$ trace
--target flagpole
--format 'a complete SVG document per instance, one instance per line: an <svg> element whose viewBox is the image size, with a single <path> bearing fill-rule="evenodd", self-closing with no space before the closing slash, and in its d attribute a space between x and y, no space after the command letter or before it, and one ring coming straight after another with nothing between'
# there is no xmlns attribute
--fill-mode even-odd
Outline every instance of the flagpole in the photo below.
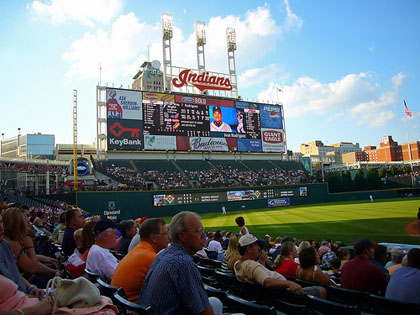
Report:
<svg viewBox="0 0 420 315"><path fill-rule="evenodd" d="M411 172L410 174L411 178L412 186L414 189L414 172L412 162L412 156L410 140L409 135L408 126L408 122L407 115L408 117L407 113L405 116L406 128L407 137L408 145L409 154L410 162ZM403 102L405 106L406 109L406 104L404 99L403 98Z"/></svg>

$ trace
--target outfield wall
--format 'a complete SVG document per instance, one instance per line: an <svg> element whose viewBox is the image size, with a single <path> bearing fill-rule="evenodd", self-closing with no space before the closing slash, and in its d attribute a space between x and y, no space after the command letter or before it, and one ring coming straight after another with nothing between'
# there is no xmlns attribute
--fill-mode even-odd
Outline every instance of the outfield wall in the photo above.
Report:
<svg viewBox="0 0 420 315"><path fill-rule="evenodd" d="M220 211L223 206L229 211L273 207L285 207L303 204L310 204L326 202L369 200L370 195L377 199L400 197L402 192L411 190L388 190L329 194L327 183L318 183L314 184L307 184L276 186L246 187L237 187L214 189L197 189L160 191L104 192L77 192L77 205L83 209L93 214L99 215L103 218L108 216L112 219L134 219L140 217L170 216L184 210L193 211L199 213Z"/></svg>

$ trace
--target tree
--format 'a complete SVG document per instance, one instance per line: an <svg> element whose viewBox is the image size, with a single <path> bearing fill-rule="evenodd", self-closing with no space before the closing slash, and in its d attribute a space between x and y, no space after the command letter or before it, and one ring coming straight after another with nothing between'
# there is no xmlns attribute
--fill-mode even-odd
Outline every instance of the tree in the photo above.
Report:
<svg viewBox="0 0 420 315"><path fill-rule="evenodd" d="M403 164L402 170L401 168L402 173L407 175L411 173L411 166L406 164L404 166Z"/></svg>
<svg viewBox="0 0 420 315"><path fill-rule="evenodd" d="M396 167L394 166L389 166L387 170L388 177L389 176L393 176L397 175L398 171Z"/></svg>
<svg viewBox="0 0 420 315"><path fill-rule="evenodd" d="M342 191L351 191L353 188L353 181L351 177L350 171L348 170L344 170L342 173Z"/></svg>
<svg viewBox="0 0 420 315"><path fill-rule="evenodd" d="M387 171L386 170L384 167L380 167L378 170L378 174L380 178L385 178L386 176Z"/></svg>
<svg viewBox="0 0 420 315"><path fill-rule="evenodd" d="M340 176L338 173L334 172L335 173L329 173L328 176L327 180L328 182L329 192L334 193L332 192L337 192L340 190L340 186L341 182Z"/></svg>
<svg viewBox="0 0 420 315"><path fill-rule="evenodd" d="M365 180L364 173L361 169L357 169L356 172L354 182L354 186L356 190L360 191L365 189Z"/></svg>
<svg viewBox="0 0 420 315"><path fill-rule="evenodd" d="M369 189L378 189L381 183L379 175L376 169L369 167L367 173L367 177L366 182L368 190Z"/></svg>
<svg viewBox="0 0 420 315"><path fill-rule="evenodd" d="M317 183L318 182L322 182L323 180L322 174L321 170L318 170L315 175Z"/></svg>

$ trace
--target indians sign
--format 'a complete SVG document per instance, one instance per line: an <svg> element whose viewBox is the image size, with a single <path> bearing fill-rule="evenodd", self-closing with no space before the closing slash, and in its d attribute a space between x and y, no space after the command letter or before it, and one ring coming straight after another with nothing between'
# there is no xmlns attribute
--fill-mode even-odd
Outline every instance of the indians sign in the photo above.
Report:
<svg viewBox="0 0 420 315"><path fill-rule="evenodd" d="M218 76L212 75L208 72L204 72L200 74L193 73L191 69L185 69L179 73L178 77L173 79L172 83L175 87L180 88L185 85L190 85L195 87L201 91L210 90L222 90L231 91L232 87L231 83L229 79L222 76Z"/></svg>

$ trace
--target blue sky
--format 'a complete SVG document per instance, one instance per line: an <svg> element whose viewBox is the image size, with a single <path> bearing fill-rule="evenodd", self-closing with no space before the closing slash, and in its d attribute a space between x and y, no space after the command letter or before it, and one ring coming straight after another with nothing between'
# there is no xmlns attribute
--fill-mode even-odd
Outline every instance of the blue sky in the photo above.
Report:
<svg viewBox="0 0 420 315"><path fill-rule="evenodd" d="M420 140L420 35L420 1L412 0L307 1L302 0L262 1L201 1L63 0L14 1L0 0L0 84L2 91L0 130L7 137L15 136L19 127L24 134L38 132L56 134L56 143L72 143L72 89L78 89L78 142L87 144L93 143L96 135L96 85L99 80L99 63L102 63L102 82L127 87L143 61L147 59L147 48L149 44L151 59L162 59L160 15L164 13L172 13L174 29L172 44L173 65L196 68L194 21L199 20L205 22L207 28L206 69L227 73L225 27L235 27L237 36L236 62L239 94L245 99L264 101L280 99L284 105L288 148L297 151L301 143L317 140L330 144L341 141L358 142L362 145L379 145L382 135L390 135L401 144L407 141L404 113L402 103L403 96L414 116L407 120L411 141ZM277 95L278 87L283 91Z"/></svg>

